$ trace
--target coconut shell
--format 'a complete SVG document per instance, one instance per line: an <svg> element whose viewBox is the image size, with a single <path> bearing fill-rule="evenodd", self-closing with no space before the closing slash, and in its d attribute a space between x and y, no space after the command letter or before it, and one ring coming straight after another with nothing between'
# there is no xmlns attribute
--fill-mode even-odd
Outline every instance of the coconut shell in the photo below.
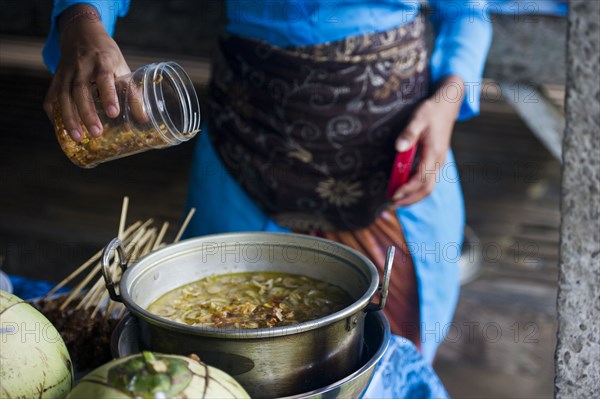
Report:
<svg viewBox="0 0 600 399"><path fill-rule="evenodd" d="M69 394L68 399L86 399L90 398L103 399L145 397L193 398L205 399L250 398L246 391L231 376L220 370L189 357L175 355L153 354L148 351L143 354L138 354L116 359L96 369L84 377ZM136 391L131 390L135 384L144 388ZM156 364L149 372L147 364ZM164 387L164 391L159 389L151 391L158 386ZM155 360L148 363L149 357ZM144 379L144 383L139 382Z"/></svg>
<svg viewBox="0 0 600 399"><path fill-rule="evenodd" d="M42 398L47 399L64 398L73 386L73 372L71 360L67 349L59 333L46 317L33 307L16 296L0 290L0 397L13 398Z"/></svg>

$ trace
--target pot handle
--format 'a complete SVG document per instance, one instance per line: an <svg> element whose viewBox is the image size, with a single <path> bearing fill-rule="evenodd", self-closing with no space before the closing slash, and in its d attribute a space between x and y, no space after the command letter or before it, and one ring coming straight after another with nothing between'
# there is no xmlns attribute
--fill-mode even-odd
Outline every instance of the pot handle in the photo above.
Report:
<svg viewBox="0 0 600 399"><path fill-rule="evenodd" d="M384 309L386 302L388 293L391 274L395 252L395 246L389 246L387 250L386 258L384 268L383 282L379 284L378 290L379 294L379 303L371 303L367 306L366 311L379 311Z"/></svg>
<svg viewBox="0 0 600 399"><path fill-rule="evenodd" d="M116 293L115 287L115 283L110 275L110 261L112 253L116 250L115 256L118 256L119 260L119 264L123 273L127 268L127 261L121 240L115 237L104 249L102 256L102 273L105 281L105 285L110 297L113 301L122 302L120 295Z"/></svg>

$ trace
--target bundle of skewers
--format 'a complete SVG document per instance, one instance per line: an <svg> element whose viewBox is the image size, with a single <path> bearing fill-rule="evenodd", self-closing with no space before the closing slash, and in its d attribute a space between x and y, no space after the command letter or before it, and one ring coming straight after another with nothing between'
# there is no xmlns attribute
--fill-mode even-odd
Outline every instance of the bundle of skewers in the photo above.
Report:
<svg viewBox="0 0 600 399"><path fill-rule="evenodd" d="M110 344L112 332L127 310L122 303L115 302L110 299L101 270L102 266L100 261L104 248L102 248L34 304L53 324L57 328L66 344L77 369L84 370L98 366L111 359ZM138 220L126 227L126 223L129 200L126 196L123 201L118 232L118 238L122 241L128 265L132 264L138 259L168 244L164 238L170 225L165 221L160 228L154 225L154 219ZM114 282L120 281L122 271L113 253L110 265L109 272ZM195 211L191 209L172 242L176 243L180 240ZM80 280L72 290L65 294L57 295L57 291L80 278Z"/></svg>

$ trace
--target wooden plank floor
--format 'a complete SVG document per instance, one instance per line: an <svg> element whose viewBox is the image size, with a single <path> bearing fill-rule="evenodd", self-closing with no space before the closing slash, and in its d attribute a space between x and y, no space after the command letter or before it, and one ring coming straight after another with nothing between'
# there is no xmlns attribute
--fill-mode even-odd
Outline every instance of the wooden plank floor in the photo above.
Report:
<svg viewBox="0 0 600 399"><path fill-rule="evenodd" d="M554 352L556 340L556 285L558 274L560 164L533 135L507 104L495 102L483 102L481 116L469 122L458 124L454 135L453 146L461 172L467 215L467 223L478 235L483 253L482 273L479 278L463 287L453 322L448 328L448 336L438 351L435 368L452 396L456 398L553 398ZM555 102L560 104L559 89L553 87Z"/></svg>
<svg viewBox="0 0 600 399"><path fill-rule="evenodd" d="M462 338L444 342L437 358L436 369L454 397L547 397L552 395L552 360L555 326L554 306L557 275L560 165L531 134L508 105L498 102L483 102L481 117L457 126L453 144L461 173L467 209L467 221L479 237L484 251L483 273L477 280L463 287L455 321L463 333ZM130 196L130 219L153 218L171 222L171 237L182 216L193 145L187 144L170 149L145 153L87 170L73 166L58 148L52 128L41 107L49 81L48 73L22 71L5 67L0 69L0 248L1 267L5 272L58 281L116 235L122 196ZM477 323L480 329L494 322L502 328L502 340L494 341L480 333L475 340L467 340L465 323ZM533 327L534 323L536 343L523 342Z"/></svg>

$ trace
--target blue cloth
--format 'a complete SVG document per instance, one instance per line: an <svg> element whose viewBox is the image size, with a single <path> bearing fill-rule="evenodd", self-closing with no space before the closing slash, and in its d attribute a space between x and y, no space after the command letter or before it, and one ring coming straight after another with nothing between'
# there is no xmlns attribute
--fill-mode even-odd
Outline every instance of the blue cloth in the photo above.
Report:
<svg viewBox="0 0 600 399"><path fill-rule="evenodd" d="M39 298L43 296L51 290L56 284L41 280L37 280L13 275L9 275L9 279L13 286L13 294L24 300L29 300ZM64 293L71 289L67 287L63 287L56 292L59 293Z"/></svg>
<svg viewBox="0 0 600 399"><path fill-rule="evenodd" d="M432 361L438 346L443 340L451 322L458 298L460 283L460 271L459 266L465 221L464 203L457 169L452 152L449 151L445 164L441 169L437 183L432 194L415 204L397 209L397 214L402 226L405 237L415 265L418 280L421 311L421 348L425 358Z"/></svg>
<svg viewBox="0 0 600 399"><path fill-rule="evenodd" d="M309 45L342 39L348 36L384 31L413 20L419 12L419 0L322 0L229 0L227 4L228 32L251 37L281 46L294 45ZM430 62L431 74L433 85L450 74L459 75L465 82L466 90L459 116L459 121L476 115L479 111L481 77L487 52L491 43L492 29L487 13L490 8L486 1L460 0L443 1L439 0L429 0L432 9L431 20L436 31L436 39ZM94 5L98 10L107 32L112 35L117 18L125 15L129 8L130 0L55 0L51 28L43 53L44 59L51 72L55 71L60 56L59 37L55 18L71 5L84 2ZM453 97L454 93L447 94Z"/></svg>
<svg viewBox="0 0 600 399"><path fill-rule="evenodd" d="M389 346L382 359L377 365L372 378L362 397L364 399L443 399L450 398L443 385L429 364L418 351L412 342L407 339L393 335Z"/></svg>
<svg viewBox="0 0 600 399"><path fill-rule="evenodd" d="M458 120L465 120L479 113L481 86L481 80L486 58L492 40L492 26L487 11L487 1L474 1L470 0L458 1L454 0L448 1L430 0L433 10L431 17L436 36L430 62L431 81L435 85L448 75L459 75L465 82L465 96L458 116ZM442 93L449 99L456 98L454 92Z"/></svg>

